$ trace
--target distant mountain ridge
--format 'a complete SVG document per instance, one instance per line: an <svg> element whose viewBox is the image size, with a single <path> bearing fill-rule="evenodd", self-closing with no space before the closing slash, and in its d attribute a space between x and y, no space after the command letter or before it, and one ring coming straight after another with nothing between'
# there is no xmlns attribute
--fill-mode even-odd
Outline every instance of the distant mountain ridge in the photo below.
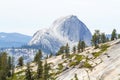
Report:
<svg viewBox="0 0 120 80"><path fill-rule="evenodd" d="M70 44L71 48L73 46L81 40L85 41L85 42L88 46L91 45L91 41L92 35L91 33L84 23L77 18L77 16L71 15L68 16L59 18L60 19L55 20L51 26L52 27L47 28L49 29L44 29L37 31L34 35L32 39L29 43L28 45L32 46L36 46L40 48L40 50L41 48L43 52L48 53L53 52L51 53L56 53L59 49L61 46L66 45L66 43Z"/></svg>
<svg viewBox="0 0 120 80"><path fill-rule="evenodd" d="M31 36L23 35L25 34L15 33L10 33L0 32L0 48L14 47L19 47L26 44L31 40Z"/></svg>

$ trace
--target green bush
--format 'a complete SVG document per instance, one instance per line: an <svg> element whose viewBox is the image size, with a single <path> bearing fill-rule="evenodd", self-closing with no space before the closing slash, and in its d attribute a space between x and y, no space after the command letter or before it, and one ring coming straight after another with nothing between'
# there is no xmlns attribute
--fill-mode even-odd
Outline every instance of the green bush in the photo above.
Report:
<svg viewBox="0 0 120 80"><path fill-rule="evenodd" d="M79 62L83 59L83 56L81 55L76 55L75 59L78 63Z"/></svg>
<svg viewBox="0 0 120 80"><path fill-rule="evenodd" d="M78 64L75 62L70 62L69 64L70 68L72 66L76 66Z"/></svg>
<svg viewBox="0 0 120 80"><path fill-rule="evenodd" d="M61 62L59 65L58 63L58 68L56 69L61 70L63 69L63 66Z"/></svg>
<svg viewBox="0 0 120 80"><path fill-rule="evenodd" d="M75 57L74 61L71 61L69 64L70 68L72 66L75 66L79 64L80 62L84 57L81 55L76 54L74 55Z"/></svg>
<svg viewBox="0 0 120 80"><path fill-rule="evenodd" d="M108 44L104 44L100 46L101 51L106 51L109 46Z"/></svg>
<svg viewBox="0 0 120 80"><path fill-rule="evenodd" d="M104 51L106 51L109 46L108 44L104 44L100 46L100 50L101 49L99 52L93 52L92 55L96 58L101 55Z"/></svg>
<svg viewBox="0 0 120 80"><path fill-rule="evenodd" d="M92 68L92 67L87 61L84 63L84 67L87 68Z"/></svg>
<svg viewBox="0 0 120 80"><path fill-rule="evenodd" d="M92 55L96 58L101 55L101 51L97 52L93 52Z"/></svg>

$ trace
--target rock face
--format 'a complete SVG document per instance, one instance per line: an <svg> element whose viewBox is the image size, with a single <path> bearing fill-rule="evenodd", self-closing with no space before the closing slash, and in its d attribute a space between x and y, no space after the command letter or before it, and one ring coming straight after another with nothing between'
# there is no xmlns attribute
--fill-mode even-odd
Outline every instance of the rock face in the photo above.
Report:
<svg viewBox="0 0 120 80"><path fill-rule="evenodd" d="M63 17L56 20L55 20L49 29L45 29L37 31L33 36L32 40L29 43L30 46L33 46L41 48L43 52L48 53L53 52L51 53L56 53L60 47L66 44L67 43L71 44L69 45L71 46L76 45L74 44L79 43L77 42L81 40L85 41L85 42L88 46L91 45L91 40L92 36L91 33L84 23L79 20L76 16L72 15L64 17Z"/></svg>

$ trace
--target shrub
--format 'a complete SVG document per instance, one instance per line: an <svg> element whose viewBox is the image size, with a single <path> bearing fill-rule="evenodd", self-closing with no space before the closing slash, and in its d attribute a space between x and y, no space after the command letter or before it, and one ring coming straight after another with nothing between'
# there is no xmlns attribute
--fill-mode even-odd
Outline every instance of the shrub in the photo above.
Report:
<svg viewBox="0 0 120 80"><path fill-rule="evenodd" d="M69 64L70 68L72 66L76 66L78 64L75 62L70 62Z"/></svg>
<svg viewBox="0 0 120 80"><path fill-rule="evenodd" d="M75 60L77 60L79 63L83 58L83 56L81 55L76 55Z"/></svg>
<svg viewBox="0 0 120 80"><path fill-rule="evenodd" d="M92 68L92 67L88 62L87 60L84 64L84 67L87 68Z"/></svg>
<svg viewBox="0 0 120 80"><path fill-rule="evenodd" d="M63 66L61 62L59 65L58 63L58 70L62 70L63 68Z"/></svg>
<svg viewBox="0 0 120 80"><path fill-rule="evenodd" d="M109 46L108 44L105 44L100 46L101 51L106 51Z"/></svg>
<svg viewBox="0 0 120 80"><path fill-rule="evenodd" d="M93 52L92 54L96 59L99 55L100 57L101 51L97 52Z"/></svg>
<svg viewBox="0 0 120 80"><path fill-rule="evenodd" d="M92 55L96 58L101 55L104 51L106 51L109 46L108 44L103 44L105 45L101 45L100 48L101 50L98 52L93 52Z"/></svg>

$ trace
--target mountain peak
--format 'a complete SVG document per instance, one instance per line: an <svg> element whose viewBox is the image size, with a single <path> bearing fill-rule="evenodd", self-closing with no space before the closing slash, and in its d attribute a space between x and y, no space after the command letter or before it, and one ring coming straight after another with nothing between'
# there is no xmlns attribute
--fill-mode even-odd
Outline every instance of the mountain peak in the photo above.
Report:
<svg viewBox="0 0 120 80"><path fill-rule="evenodd" d="M92 37L91 33L84 23L77 18L77 16L71 15L68 16L59 18L53 22L53 23L50 28L45 31L43 31L45 33L43 33L40 31L36 33L38 34L35 34L29 44L30 45L37 45L41 46L42 51L43 50L49 50L47 49L51 50L47 52L51 52L55 53L59 48L67 43L72 44L74 44L81 40L85 41L85 43L89 46L91 43L91 37Z"/></svg>
<svg viewBox="0 0 120 80"><path fill-rule="evenodd" d="M69 15L63 18L73 19L74 17L76 20L77 16L73 15Z"/></svg>

